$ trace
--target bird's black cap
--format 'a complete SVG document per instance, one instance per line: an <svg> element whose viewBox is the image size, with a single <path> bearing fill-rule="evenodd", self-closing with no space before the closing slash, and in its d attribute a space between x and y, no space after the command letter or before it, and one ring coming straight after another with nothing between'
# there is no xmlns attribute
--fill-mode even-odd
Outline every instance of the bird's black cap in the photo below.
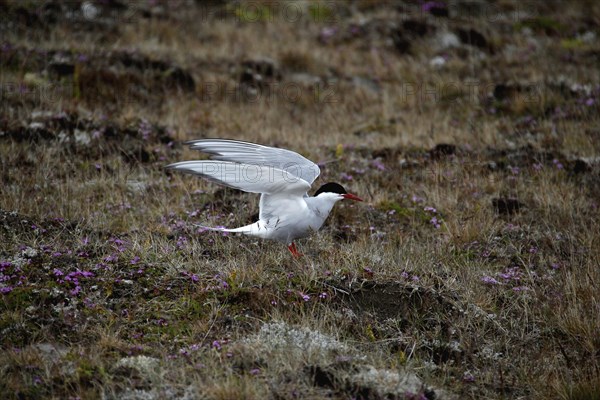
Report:
<svg viewBox="0 0 600 400"><path fill-rule="evenodd" d="M316 197L317 196L321 193L331 193L346 194L347 192L344 188L344 187L337 183L333 182L329 182L321 186L317 191L314 196Z"/></svg>

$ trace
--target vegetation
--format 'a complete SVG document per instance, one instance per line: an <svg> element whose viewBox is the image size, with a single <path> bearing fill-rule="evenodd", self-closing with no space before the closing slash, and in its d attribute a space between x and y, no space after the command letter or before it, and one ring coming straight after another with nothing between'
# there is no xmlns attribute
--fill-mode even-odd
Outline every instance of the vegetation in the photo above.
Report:
<svg viewBox="0 0 600 400"><path fill-rule="evenodd" d="M600 195L600 86L598 26L600 6L592 1L522 3L518 1L475 2L355 0L349 1L240 1L195 2L1 2L0 86L2 95L0 126L0 390L7 398L232 399L350 398L365 399L600 399L600 238L598 210ZM305 257L295 260L281 244L202 230L197 224L239 226L257 217L258 197L164 170L169 163L201 156L180 143L202 137L234 138L293 149L321 164L320 182L338 181L367 202L338 204L322 231L298 244Z"/></svg>

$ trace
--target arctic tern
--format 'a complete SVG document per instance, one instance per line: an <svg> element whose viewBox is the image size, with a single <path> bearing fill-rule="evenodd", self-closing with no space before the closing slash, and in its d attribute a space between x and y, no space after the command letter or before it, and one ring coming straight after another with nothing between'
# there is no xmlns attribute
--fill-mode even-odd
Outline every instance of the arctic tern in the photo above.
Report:
<svg viewBox="0 0 600 400"><path fill-rule="evenodd" d="M258 221L248 225L236 228L204 227L216 231L240 233L260 238L273 240L286 244L294 257L301 256L293 242L297 239L304 238L320 229L330 213L335 203L344 199L364 201L357 196L346 191L340 184L332 182L322 185L312 197L307 193L320 173L318 165L293 151L242 141L223 139L202 139L185 142L191 149L201 151L211 156L209 160L184 161L168 165L166 168L196 175L221 185L252 193L260 193L259 214Z"/></svg>

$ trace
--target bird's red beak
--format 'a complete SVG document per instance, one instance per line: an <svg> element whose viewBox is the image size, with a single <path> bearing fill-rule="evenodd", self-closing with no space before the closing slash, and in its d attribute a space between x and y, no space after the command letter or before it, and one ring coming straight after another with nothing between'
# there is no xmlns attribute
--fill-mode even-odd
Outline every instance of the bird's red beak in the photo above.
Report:
<svg viewBox="0 0 600 400"><path fill-rule="evenodd" d="M363 199L362 199L357 196L353 194L347 193L341 195L345 198L343 199L348 199L358 201L363 201Z"/></svg>

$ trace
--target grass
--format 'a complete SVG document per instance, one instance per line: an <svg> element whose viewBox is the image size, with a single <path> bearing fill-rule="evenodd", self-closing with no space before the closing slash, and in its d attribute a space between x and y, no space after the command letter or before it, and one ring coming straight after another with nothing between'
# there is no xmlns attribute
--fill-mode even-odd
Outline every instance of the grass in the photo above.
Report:
<svg viewBox="0 0 600 400"><path fill-rule="evenodd" d="M600 77L596 65L598 46L586 18L600 15L595 2L573 2L565 9L549 3L514 15L519 3L509 1L467 10L451 5L449 17L431 15L416 5L381 1L292 3L242 2L206 5L140 3L122 10L98 3L99 16L86 19L79 3L6 2L2 21L0 153L2 188L0 203L0 391L10 398L386 398L409 399L598 398L600 332L598 200L600 194L598 133ZM258 211L257 197L163 170L167 163L198 157L180 142L200 137L226 137L290 148L322 164L320 182L337 181L368 201L360 204L338 204L322 231L298 244L305 257L296 260L279 244L200 230L195 224L235 226L249 222ZM480 30L492 45L482 49L466 44L440 49L441 36L461 28ZM420 37L409 31L410 52L398 51L392 39L406 18L427 22L429 31ZM289 3L298 6L298 19L290 20ZM438 55L446 60L440 67L429 62ZM249 64L261 67L243 75Z"/></svg>

